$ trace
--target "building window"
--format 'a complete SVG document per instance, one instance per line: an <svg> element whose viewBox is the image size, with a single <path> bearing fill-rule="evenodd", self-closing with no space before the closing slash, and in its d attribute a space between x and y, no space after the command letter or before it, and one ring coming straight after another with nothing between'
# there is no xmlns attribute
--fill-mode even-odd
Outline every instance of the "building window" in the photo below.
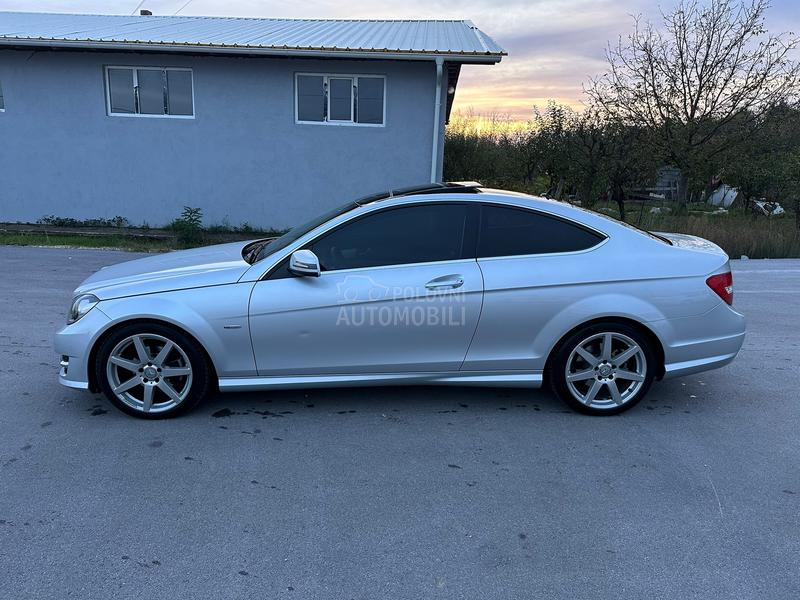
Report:
<svg viewBox="0 0 800 600"><path fill-rule="evenodd" d="M383 126L385 119L385 77L369 75L333 75L308 73L296 75L295 98L296 123L319 123L335 125L352 125Z"/></svg>
<svg viewBox="0 0 800 600"><path fill-rule="evenodd" d="M109 115L118 116L166 117L179 118L194 118L193 99L193 83L192 70L181 68L139 67L114 67L106 67L107 109Z"/></svg>

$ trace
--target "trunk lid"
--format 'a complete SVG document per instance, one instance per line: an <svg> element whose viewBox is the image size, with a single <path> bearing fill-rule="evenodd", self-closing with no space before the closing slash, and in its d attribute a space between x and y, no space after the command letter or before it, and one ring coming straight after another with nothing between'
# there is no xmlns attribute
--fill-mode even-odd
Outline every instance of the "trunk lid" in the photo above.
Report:
<svg viewBox="0 0 800 600"><path fill-rule="evenodd" d="M712 242L701 237L686 234L658 232L653 232L653 234L669 240L673 246L678 248L715 254L723 256L727 259L727 255L724 250Z"/></svg>

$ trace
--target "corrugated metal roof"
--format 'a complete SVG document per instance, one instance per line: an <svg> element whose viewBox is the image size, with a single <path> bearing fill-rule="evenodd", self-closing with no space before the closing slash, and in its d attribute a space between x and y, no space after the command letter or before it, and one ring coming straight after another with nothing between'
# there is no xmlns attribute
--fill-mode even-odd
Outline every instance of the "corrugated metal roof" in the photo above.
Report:
<svg viewBox="0 0 800 600"><path fill-rule="evenodd" d="M137 46L171 50L190 49L196 51L234 50L251 53L334 53L367 55L373 53L405 55L409 58L436 55L445 55L496 63L505 53L498 44L467 20L315 20L182 16L127 16L0 12L0 44L92 47L126 47Z"/></svg>

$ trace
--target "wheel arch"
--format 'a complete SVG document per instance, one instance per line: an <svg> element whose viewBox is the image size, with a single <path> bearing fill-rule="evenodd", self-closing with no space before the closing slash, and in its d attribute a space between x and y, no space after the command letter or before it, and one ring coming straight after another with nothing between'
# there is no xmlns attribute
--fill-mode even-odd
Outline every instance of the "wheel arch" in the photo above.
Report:
<svg viewBox="0 0 800 600"><path fill-rule="evenodd" d="M90 392L97 393L100 389L95 366L98 350L107 339L121 328L138 324L155 324L167 327L178 331L192 340L202 352L211 370L210 377L215 386L218 382L217 369L206 347L192 332L169 320L156 318L134 318L115 322L107 328L94 340L89 353L87 363L87 373Z"/></svg>
<svg viewBox="0 0 800 600"><path fill-rule="evenodd" d="M582 329L601 323L623 324L632 327L647 338L656 357L657 363L656 379L659 380L663 378L665 371L665 356L664 347L660 339L652 329L643 323L632 318L621 316L604 316L591 319L576 325L559 338L557 342L549 349L543 372L543 385L550 385L548 380L554 358L567 339Z"/></svg>

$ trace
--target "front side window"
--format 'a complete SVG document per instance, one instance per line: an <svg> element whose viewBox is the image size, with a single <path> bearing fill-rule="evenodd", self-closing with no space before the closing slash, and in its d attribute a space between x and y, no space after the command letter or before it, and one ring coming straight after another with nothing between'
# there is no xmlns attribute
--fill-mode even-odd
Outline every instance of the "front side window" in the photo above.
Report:
<svg viewBox="0 0 800 600"><path fill-rule="evenodd" d="M388 209L368 215L342 226L314 241L308 247L318 256L323 271L455 260L463 258L474 258L474 238L471 234L470 210L466 205L449 203L412 206Z"/></svg>
<svg viewBox="0 0 800 600"><path fill-rule="evenodd" d="M600 235L579 225L539 213L522 209L492 205L483 205L481 209L481 220L478 247L478 258L530 255L579 251L590 248L600 243L604 238Z"/></svg>
<svg viewBox="0 0 800 600"><path fill-rule="evenodd" d="M385 77L379 76L336 75L312 74L297 74L295 87L296 121L302 123L354 124L367 125L383 125L385 110Z"/></svg>
<svg viewBox="0 0 800 600"><path fill-rule="evenodd" d="M192 73L190 69L139 67L107 67L107 101L109 115L135 115L175 117L194 117Z"/></svg>

